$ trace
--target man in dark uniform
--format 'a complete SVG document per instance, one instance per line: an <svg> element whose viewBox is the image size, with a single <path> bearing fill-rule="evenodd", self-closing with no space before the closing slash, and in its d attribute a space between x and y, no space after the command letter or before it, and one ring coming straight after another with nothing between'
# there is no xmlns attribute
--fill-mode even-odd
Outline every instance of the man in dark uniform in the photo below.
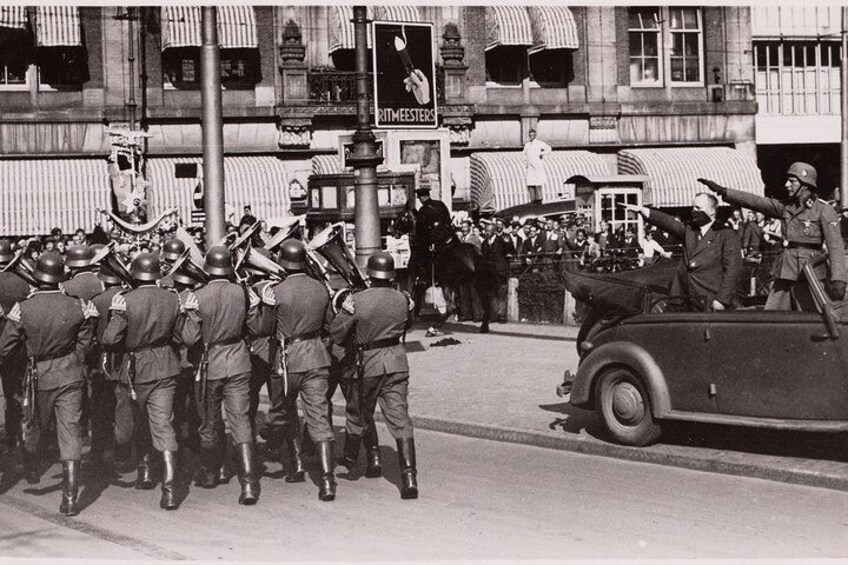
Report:
<svg viewBox="0 0 848 565"><path fill-rule="evenodd" d="M172 238L164 243L162 249L162 259L163 263L162 267L164 276L159 282L160 287L169 289L174 287L173 273L171 273L171 268L175 261L177 261L186 248L185 243L181 240L177 238Z"/></svg>
<svg viewBox="0 0 848 565"><path fill-rule="evenodd" d="M817 172L810 164L796 161L788 168L785 186L790 200L785 202L723 187L712 181L703 179L697 179L728 202L761 212L768 217L782 219L786 245L775 262L772 271L775 279L765 306L768 310L788 310L804 296L795 292L797 282L806 263L822 255L822 246L826 244L830 267L829 279L826 284L826 289L832 300L844 299L848 274L844 254L844 245L840 232L839 217L834 209L825 202L817 198ZM816 271L821 280L828 279L826 266L822 264Z"/></svg>
<svg viewBox="0 0 848 565"><path fill-rule="evenodd" d="M186 446L196 451L199 447L199 438L200 416L198 412L194 394L195 376L202 357L202 344L197 343L190 347L184 344L179 348L181 374L177 382L174 403L174 426L181 449ZM200 282L195 279L182 268L168 274L172 282L174 291L178 294L181 303L186 303L191 292L199 286Z"/></svg>
<svg viewBox="0 0 848 565"><path fill-rule="evenodd" d="M136 403L139 417L135 424L136 444L141 454L136 489L147 490L155 487L151 472L151 447L162 454L163 468L160 507L167 510L173 510L179 507L175 490L176 459L178 446L172 422L174 395L181 365L173 344L180 344L182 326L184 319L177 294L160 288L156 284L161 277L159 257L151 253L141 253L132 261L131 272L139 286L125 294L115 294L110 306L111 317L102 338L102 344L112 347L122 347L125 352L119 371L119 379L128 386L130 394Z"/></svg>
<svg viewBox="0 0 848 565"><path fill-rule="evenodd" d="M41 434L48 430L51 420L55 421L63 473L63 491L59 512L65 515L77 515L78 483L82 444L80 424L85 373L82 361L93 344L91 319L97 317L97 310L91 303L70 297L59 290L59 284L64 278L64 267L61 256L52 252L40 255L33 274L38 283L38 290L28 298L14 306L9 313L0 341L0 356L4 359L12 358L17 348L23 346L29 359L24 387L24 401L27 412L25 426L25 443L26 461L30 478L37 481L39 476L34 470L37 465Z"/></svg>
<svg viewBox="0 0 848 565"><path fill-rule="evenodd" d="M104 285L95 272L96 266L91 264L91 260L99 248L104 247L100 243L92 246L74 245L69 247L66 253L66 265L69 270L70 278L63 283L64 291L70 296L90 301L104 290Z"/></svg>
<svg viewBox="0 0 848 565"><path fill-rule="evenodd" d="M230 253L225 246L214 246L206 253L204 270L210 275L210 282L190 295L186 303L196 302L198 307L189 313L184 329L184 341L188 346L202 341L203 351L199 400L201 455L201 468L197 483L204 488L214 488L218 482L218 474L226 452L226 446L221 419L221 404L226 408L228 422L237 450L240 472L241 493L238 504L254 505L259 499L259 480L254 457L254 439L249 418L251 363L246 337L259 332L259 298L247 288L230 281L235 274Z"/></svg>
<svg viewBox="0 0 848 565"><path fill-rule="evenodd" d="M8 447L15 449L20 445L21 435L21 423L22 411L20 401L22 384L26 367L26 357L25 352L21 347L15 355L4 360L0 368L0 372L5 400L5 442ZM31 288L25 280L11 272L2 272L14 258L9 240L1 239L0 244L0 305L5 313L10 312L15 304L26 299L30 292Z"/></svg>
<svg viewBox="0 0 848 565"><path fill-rule="evenodd" d="M291 239L283 241L278 262L290 274L285 280L264 293L263 302L276 305L276 337L278 350L271 381L271 408L268 415L269 436L276 444L296 427L297 415L295 402L299 394L302 401L306 427L317 449L321 470L319 497L322 501L335 500L336 486L334 474L333 445L334 434L328 416L327 391L331 358L321 338L333 317L328 291L323 284L306 275L306 249L301 241Z"/></svg>
<svg viewBox="0 0 848 565"><path fill-rule="evenodd" d="M417 474L413 428L407 409L409 370L403 338L411 322L412 305L409 297L391 287L395 275L394 262L390 254L381 251L368 258L367 273L373 282L371 287L348 296L331 326L331 335L335 343L344 344L352 339L357 352L357 381L351 388L351 400L348 404L345 447L345 460L355 464L359 449L359 441L379 402L387 427L396 441L402 479L401 496L404 500L418 497Z"/></svg>
<svg viewBox="0 0 848 565"><path fill-rule="evenodd" d="M706 308L717 311L733 307L735 294L742 272L741 244L737 232L715 221L719 201L709 193L700 193L693 199L693 211L688 225L677 221L674 217L657 210L635 205L623 204L624 208L639 213L649 222L683 240L683 255L678 272L678 276L674 279L671 290L672 296L686 296L704 302L696 305L698 310Z"/></svg>

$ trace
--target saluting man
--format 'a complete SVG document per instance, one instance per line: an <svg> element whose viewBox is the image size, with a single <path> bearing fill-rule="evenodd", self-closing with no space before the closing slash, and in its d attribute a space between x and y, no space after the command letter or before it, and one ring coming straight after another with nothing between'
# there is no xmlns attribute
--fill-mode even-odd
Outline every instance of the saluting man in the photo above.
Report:
<svg viewBox="0 0 848 565"><path fill-rule="evenodd" d="M413 427L408 412L408 392L409 370L403 338L412 320L413 306L408 296L392 287L392 281L395 277L394 262L390 254L381 251L368 258L367 273L373 282L371 287L348 296L331 326L331 335L335 343L343 344L352 339L357 352L358 376L351 389L351 402L348 403L345 448L346 467L355 465L362 436L378 402L389 430L396 441L402 478L401 499L413 499L418 497L417 473Z"/></svg>
<svg viewBox="0 0 848 565"><path fill-rule="evenodd" d="M64 277L64 265L61 256L53 251L39 256L33 275L38 282L38 289L28 298L16 304L9 313L0 341L0 356L5 360L13 357L17 347L25 347L28 364L24 388L26 429L33 432L25 434L25 462L30 482L39 482L38 457L41 433L49 429L51 420L55 421L62 467L62 496L59 512L72 517L79 512L78 503L79 475L82 444L80 423L85 382L84 359L92 345L93 335L91 319L97 317L97 310L91 303L68 296L58 288Z"/></svg>
<svg viewBox="0 0 848 565"><path fill-rule="evenodd" d="M833 300L844 300L848 275L844 254L844 243L841 236L839 216L831 206L817 198L817 170L807 163L795 162L787 169L785 187L790 198L785 202L724 187L710 180L697 179L703 184L721 196L729 203L761 212L768 217L782 219L785 246L773 265L772 274L776 277L766 302L765 310L791 310L793 304L803 297L794 293L795 284L801 275L801 271L806 263L822 255L823 244L826 244L830 267L830 276L825 288ZM820 279L828 279L825 265L815 269Z"/></svg>
<svg viewBox="0 0 848 565"><path fill-rule="evenodd" d="M246 337L259 332L259 297L248 288L232 282L235 273L230 252L224 246L215 246L207 252L204 269L210 275L210 282L190 295L187 301L198 306L189 313L184 329L184 341L188 346L202 341L203 351L199 399L201 455L201 468L198 478L199 487L214 488L218 483L218 474L225 457L226 447L221 418L221 404L225 407L228 422L237 450L240 472L241 493L239 497L239 505L254 505L259 499L259 478L254 459L254 440L249 417L251 363Z"/></svg>
<svg viewBox="0 0 848 565"><path fill-rule="evenodd" d="M131 274L139 286L125 294L115 294L110 306L111 317L102 337L102 344L111 347L122 347L125 353L118 374L137 406L140 417L135 426L136 444L142 453L135 488L141 490L156 488L151 469L152 461L151 447L161 454L163 466L160 507L166 510L173 510L179 507L175 489L178 444L172 423L174 396L181 365L174 346L180 344L182 326L184 319L177 294L161 288L156 284L162 275L158 256L151 253L141 253L132 261Z"/></svg>

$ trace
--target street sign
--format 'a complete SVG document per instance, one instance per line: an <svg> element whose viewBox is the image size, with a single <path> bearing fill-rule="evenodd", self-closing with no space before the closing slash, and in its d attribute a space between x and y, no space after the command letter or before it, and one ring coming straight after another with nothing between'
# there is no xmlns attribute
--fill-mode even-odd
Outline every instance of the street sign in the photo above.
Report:
<svg viewBox="0 0 848 565"><path fill-rule="evenodd" d="M373 26L373 64L374 74L375 126L379 128L437 128L435 61L432 38L433 23L390 22L374 21Z"/></svg>

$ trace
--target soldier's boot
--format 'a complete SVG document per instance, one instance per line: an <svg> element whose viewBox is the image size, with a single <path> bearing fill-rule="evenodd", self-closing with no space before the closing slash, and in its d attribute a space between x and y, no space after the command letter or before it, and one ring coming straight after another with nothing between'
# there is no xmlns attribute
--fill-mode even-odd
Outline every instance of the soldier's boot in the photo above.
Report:
<svg viewBox="0 0 848 565"><path fill-rule="evenodd" d="M38 453L33 453L25 449L21 449L21 456L23 465L24 477L28 484L36 484L40 483L40 462Z"/></svg>
<svg viewBox="0 0 848 565"><path fill-rule="evenodd" d="M418 495L416 460L414 438L397 439L397 449L402 477L401 486L401 499L416 499Z"/></svg>
<svg viewBox="0 0 848 565"><path fill-rule="evenodd" d="M163 465L163 474L161 488L160 508L167 510L174 510L178 508L179 504L176 497L176 483L177 461L176 452L172 451L165 451L162 453Z"/></svg>
<svg viewBox="0 0 848 565"><path fill-rule="evenodd" d="M306 458L311 457L316 455L316 445L312 440L306 425L304 425L303 429L301 445L301 457Z"/></svg>
<svg viewBox="0 0 848 565"><path fill-rule="evenodd" d="M366 469L364 475L367 478L378 478L382 476L382 472L380 456L380 451L376 429L372 423L365 431L363 438L363 442L366 452Z"/></svg>
<svg viewBox="0 0 848 565"><path fill-rule="evenodd" d="M132 461L132 445L116 445L114 452L114 468L117 473L121 474L130 472L133 470Z"/></svg>
<svg viewBox="0 0 848 565"><path fill-rule="evenodd" d="M201 465L195 476L195 485L202 488L212 489L218 486L218 453L217 449L201 448Z"/></svg>
<svg viewBox="0 0 848 565"><path fill-rule="evenodd" d="M78 482L80 470L80 460L62 460L62 468L63 480L62 489L62 497L59 509L60 513L66 516L74 516L79 513L78 500L79 489Z"/></svg>
<svg viewBox="0 0 848 565"><path fill-rule="evenodd" d="M334 466L333 457L333 446L331 440L317 442L316 444L321 470L321 480L319 486L319 499L323 501L334 501L336 494L336 484L333 470Z"/></svg>
<svg viewBox="0 0 848 565"><path fill-rule="evenodd" d="M218 469L218 484L228 484L232 475L231 471L229 458L227 450L226 442L224 442L219 455L220 466Z"/></svg>
<svg viewBox="0 0 848 565"><path fill-rule="evenodd" d="M345 432L344 448L342 457L338 459L338 464L344 466L348 471L352 471L356 467L358 460L360 448L362 441L362 437Z"/></svg>
<svg viewBox="0 0 848 565"><path fill-rule="evenodd" d="M288 459L288 470L285 478L285 482L290 483L299 483L305 481L305 471L302 457L301 456L301 447L299 439L297 436L297 429L289 433L286 439L286 447Z"/></svg>
<svg viewBox="0 0 848 565"><path fill-rule="evenodd" d="M138 490L153 490L157 484L153 478L153 473L150 454L149 453L145 453L139 464L137 471L137 477L133 487Z"/></svg>
<svg viewBox="0 0 848 565"><path fill-rule="evenodd" d="M258 476L255 465L253 443L239 443L237 448L240 466L240 472L239 479L241 486L241 492L238 501L240 505L252 505L256 504L259 498L260 490Z"/></svg>

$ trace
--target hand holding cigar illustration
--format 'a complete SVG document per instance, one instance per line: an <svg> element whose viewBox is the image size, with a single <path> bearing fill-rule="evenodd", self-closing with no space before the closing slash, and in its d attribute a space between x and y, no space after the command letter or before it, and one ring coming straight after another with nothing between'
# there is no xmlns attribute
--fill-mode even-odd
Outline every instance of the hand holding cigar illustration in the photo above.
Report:
<svg viewBox="0 0 848 565"><path fill-rule="evenodd" d="M395 36L394 41L394 46L399 55L408 75L403 81L406 91L413 93L419 105L427 105L430 101L430 87L428 78L421 70L414 68L410 57L406 47L406 42L401 37Z"/></svg>

